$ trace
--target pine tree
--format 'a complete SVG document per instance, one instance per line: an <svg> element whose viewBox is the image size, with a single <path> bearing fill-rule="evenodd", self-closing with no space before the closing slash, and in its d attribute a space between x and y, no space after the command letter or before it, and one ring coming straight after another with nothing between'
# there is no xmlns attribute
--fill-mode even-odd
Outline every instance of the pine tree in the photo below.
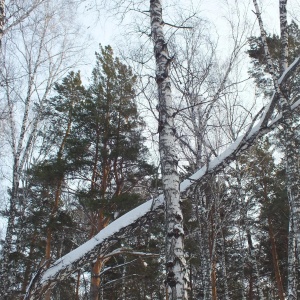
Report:
<svg viewBox="0 0 300 300"><path fill-rule="evenodd" d="M153 172L153 168L146 162L147 152L142 135L143 122L139 116L135 99L135 89L136 77L132 72L131 68L121 63L118 58L114 58L112 48L108 46L100 48L100 53L96 53L96 65L92 73L92 79L88 91L88 95L76 113L76 120L72 137L72 145L70 145L70 152L76 149L76 145L84 143L86 147L85 152L85 161L78 175L82 183L82 188L77 194L80 203L86 215L89 225L89 239L108 225L111 220L126 211L140 201L140 197L135 197L137 185L142 183L144 177ZM98 295L100 283L100 272L105 264L100 258L93 264L91 288L91 299L98 299ZM136 198L136 202L131 201Z"/></svg>
<svg viewBox="0 0 300 300"><path fill-rule="evenodd" d="M62 190L66 182L67 175L74 171L75 166L67 160L65 147L68 142L73 120L73 111L75 106L81 101L84 96L85 91L81 83L79 71L78 73L71 72L63 79L61 84L56 83L54 89L57 94L55 97L47 100L47 105L44 114L44 121L50 125L44 127L40 134L44 142L40 151L46 155L46 159L33 165L27 172L25 186L19 193L24 207L22 213L22 217L18 218L18 226L22 232L18 242L19 246L18 252L20 257L15 261L18 271L16 283L20 285L21 293L25 293L29 280L35 269L45 264L49 266L51 261L60 257L64 254L72 249L72 230L75 226L71 212L67 209L66 205L62 199Z"/></svg>
<svg viewBox="0 0 300 300"><path fill-rule="evenodd" d="M253 225L256 230L255 239L259 241L261 252L259 261L261 274L272 274L268 279L269 285L277 292L273 293L280 299L284 299L286 288L287 276L287 258L288 224L289 209L287 199L287 194L285 186L285 172L282 164L275 164L272 150L270 152L271 144L267 138L252 148L250 152L250 157L247 158L248 172L250 176L246 186L247 192L254 200L260 212L258 221ZM266 293L269 290L265 289Z"/></svg>
<svg viewBox="0 0 300 300"><path fill-rule="evenodd" d="M279 46L275 47L277 53L280 53L280 60L275 52L274 58L271 57L271 49L267 41L267 37L264 29L257 2L253 0L255 7L261 31L262 42L261 44L265 54L267 62L268 72L270 73L275 91L275 98L278 110L283 116L283 120L282 143L285 155L286 165L286 179L287 195L290 210L289 217L289 236L288 259L289 270L288 275L288 288L287 297L290 299L297 299L296 274L296 261L299 261L299 256L295 249L300 245L300 224L299 207L300 203L299 196L299 171L298 162L299 152L297 146L299 143L297 131L299 120L291 111L291 106L298 98L297 87L299 83L299 76L296 76L285 84L281 84L279 77L284 75L288 67L289 60L293 59L295 54L299 53L299 32L298 28L295 24L287 25L287 12L286 7L287 1L283 0L279 1L280 17L280 24L281 34L280 39L276 38L273 39L279 41ZM257 48L254 47L254 53L257 53ZM257 79L262 76L256 76Z"/></svg>
<svg viewBox="0 0 300 300"><path fill-rule="evenodd" d="M274 88L273 82L268 70L268 64L265 56L263 44L260 37L253 36L249 38L249 50L246 51L251 59L252 68L250 68L249 73L254 79L258 87L260 92L267 96L272 95ZM293 21L287 26L289 50L288 51L288 63L291 64L300 54L300 30L298 25ZM266 39L273 62L275 71L275 74L279 79L280 75L280 63L282 47L280 35L274 34L272 35L268 35ZM286 89L293 103L298 99L297 85L299 84L300 76L296 74L286 85Z"/></svg>

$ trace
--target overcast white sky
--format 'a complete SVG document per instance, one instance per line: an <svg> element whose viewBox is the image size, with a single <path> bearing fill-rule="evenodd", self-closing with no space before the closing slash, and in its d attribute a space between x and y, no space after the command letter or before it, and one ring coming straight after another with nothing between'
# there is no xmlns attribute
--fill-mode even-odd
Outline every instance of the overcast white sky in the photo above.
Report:
<svg viewBox="0 0 300 300"><path fill-rule="evenodd" d="M97 49L99 42L103 45L111 44L114 49L117 45L117 42L123 34L123 28L124 24L119 24L116 17L107 18L107 12L101 10L99 14L92 8L88 9L85 3L82 7L83 13L81 20L86 28L86 32L91 36L91 46L89 52L92 53ZM236 14L234 7L237 2L240 9L247 11L250 23L255 22L255 16L252 10L254 10L252 0L246 0L179 0L178 3L184 7L183 3L188 3L193 2L193 8L199 11L199 16L208 20L214 24L220 36L226 36L226 20L231 12L232 15ZM264 0L260 2L259 0L263 19L267 31L278 33L279 31L279 19L278 4L279 0ZM288 0L289 19L297 18L300 12L300 0ZM162 2L166 6L164 13L166 14L174 2L173 0L166 0ZM253 28L258 32L258 27L257 25ZM130 21L130 17L128 17L125 23ZM167 15L164 19L168 19Z"/></svg>

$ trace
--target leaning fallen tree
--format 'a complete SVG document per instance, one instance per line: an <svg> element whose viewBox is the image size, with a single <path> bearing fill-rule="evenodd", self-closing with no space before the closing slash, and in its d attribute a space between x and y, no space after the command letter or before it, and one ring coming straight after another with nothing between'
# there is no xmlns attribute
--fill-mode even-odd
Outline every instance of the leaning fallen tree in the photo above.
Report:
<svg viewBox="0 0 300 300"><path fill-rule="evenodd" d="M149 200L143 204L132 210L110 224L90 240L54 262L47 270L44 263L34 275L28 287L24 300L31 300L40 299L46 291L54 287L57 282L66 278L71 274L100 257L105 256L110 248L114 244L121 238L131 233L134 229L147 223L155 216L164 211L164 197L161 193L157 198ZM237 159L240 154L251 146L257 138L262 136L280 124L284 116L279 113L276 117L272 118L275 106L278 101L278 95L274 92L269 105L262 109L263 113L259 113L253 121L244 135L240 137L228 147L225 151L180 184L180 189L182 200L191 186L203 180L208 175L222 170L232 162ZM300 61L299 56L284 73L278 81L279 86L285 83L295 71L299 65ZM300 99L291 106L291 110L294 111L300 106Z"/></svg>

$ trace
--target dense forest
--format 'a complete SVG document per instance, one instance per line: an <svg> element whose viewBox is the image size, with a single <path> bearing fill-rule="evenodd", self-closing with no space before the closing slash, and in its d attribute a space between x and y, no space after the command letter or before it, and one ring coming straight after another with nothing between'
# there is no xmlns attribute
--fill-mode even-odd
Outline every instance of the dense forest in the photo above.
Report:
<svg viewBox="0 0 300 300"><path fill-rule="evenodd" d="M49 0L0 0L0 124L1 172L0 215L1 225L0 264L0 298L4 300L27 299L63 300L190 299L217 300L296 299L300 298L300 242L299 97L300 29L295 12L286 0L271 1L277 9L279 33L270 31L264 20L264 5L255 1L224 1L222 8L227 11L225 42L221 41L224 30L213 25L202 14L200 1L122 0L103 1ZM77 15L98 11L116 20L123 31L123 44L104 45L101 41L92 58L86 56L90 40Z"/></svg>

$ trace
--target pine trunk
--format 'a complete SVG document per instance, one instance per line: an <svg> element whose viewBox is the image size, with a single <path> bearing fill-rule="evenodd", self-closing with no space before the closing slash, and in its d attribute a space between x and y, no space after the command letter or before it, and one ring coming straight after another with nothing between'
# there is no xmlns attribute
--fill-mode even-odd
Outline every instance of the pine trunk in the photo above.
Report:
<svg viewBox="0 0 300 300"><path fill-rule="evenodd" d="M285 300L284 293L283 285L282 283L281 274L278 261L278 257L276 244L275 235L273 230L273 226L270 217L268 217L269 232L269 236L271 244L272 254L273 265L274 269L276 282L278 291L278 295L280 300Z"/></svg>
<svg viewBox="0 0 300 300"><path fill-rule="evenodd" d="M96 261L93 263L91 275L90 294L90 300L99 300L99 291L101 282L100 273L104 265L104 261L101 257L97 257ZM91 226L90 239L94 236L108 225L110 218L104 216L103 208L101 208L91 214L94 216L92 217L93 223ZM97 169L100 150L100 133L97 129L96 149L95 150L93 172L91 182L91 191L96 190L97 188L97 183L98 171ZM104 199L108 184L109 170L110 165L107 157L105 156L102 163L102 177L101 184L99 192ZM103 135L106 137L108 133L108 127ZM105 153L107 150L107 145L105 141L104 145ZM108 125L109 116L107 113L106 121Z"/></svg>
<svg viewBox="0 0 300 300"><path fill-rule="evenodd" d="M99 296L100 282L101 284L100 277L100 273L102 269L103 265L103 261L102 259L98 257L96 262L93 264L92 273L92 277L90 291L90 300L99 300Z"/></svg>
<svg viewBox="0 0 300 300"><path fill-rule="evenodd" d="M171 300L187 299L186 285L187 281L186 274L186 264L183 251L184 243L183 218L182 211L180 204L179 177L177 169L178 161L176 150L174 121L172 105L171 84L169 74L170 70L171 58L168 51L167 42L164 36L163 29L162 8L160 0L150 0L151 33L154 45L154 53L156 61L156 79L158 90L158 96L159 124L158 128L159 134L159 146L163 185L166 207L165 206L166 229L166 267L167 275L166 282L168 290L168 299Z"/></svg>

